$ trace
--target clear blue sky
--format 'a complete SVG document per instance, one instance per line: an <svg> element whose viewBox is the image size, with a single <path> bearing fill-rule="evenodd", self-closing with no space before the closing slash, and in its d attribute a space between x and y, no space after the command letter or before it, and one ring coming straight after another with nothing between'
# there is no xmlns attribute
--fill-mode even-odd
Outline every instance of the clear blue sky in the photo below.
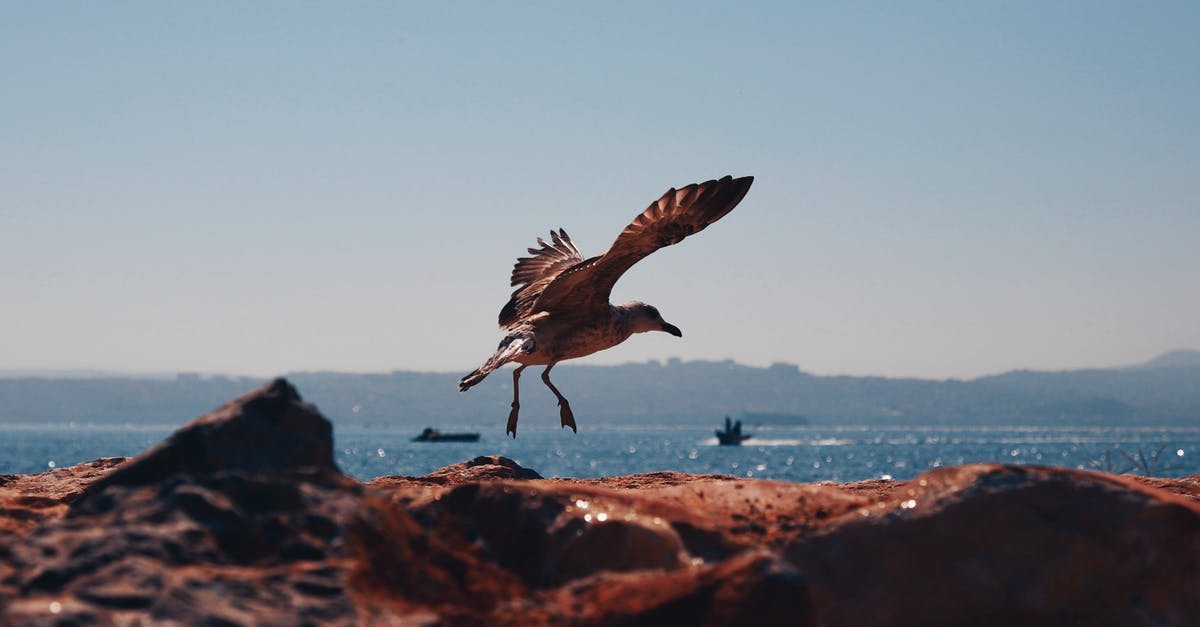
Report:
<svg viewBox="0 0 1200 627"><path fill-rule="evenodd" d="M5 2L0 29L0 369L96 368L123 371L193 371L267 375L296 370L470 370L487 356L501 336L495 325L514 259L551 227L565 227L586 255L601 252L632 217L667 188L728 174L758 177L742 206L705 232L640 263L618 284L613 298L650 301L684 331L684 339L648 333L586 361L606 364L672 357L794 363L816 373L965 377L1022 367L1052 369L1125 364L1200 340L1200 2L796 3L481 3Z"/></svg>

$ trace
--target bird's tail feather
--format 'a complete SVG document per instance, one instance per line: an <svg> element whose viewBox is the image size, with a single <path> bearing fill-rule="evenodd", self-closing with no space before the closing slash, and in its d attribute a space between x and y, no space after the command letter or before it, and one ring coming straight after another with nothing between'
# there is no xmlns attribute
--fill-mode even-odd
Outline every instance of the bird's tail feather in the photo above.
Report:
<svg viewBox="0 0 1200 627"><path fill-rule="evenodd" d="M489 368L486 364L470 373L461 379L459 385L459 391L464 392L484 379L495 367Z"/></svg>
<svg viewBox="0 0 1200 627"><path fill-rule="evenodd" d="M498 349L484 364L461 379L459 385L460 392L464 392L484 379L493 371L511 361L520 353L524 351L526 339L517 337L518 338L507 338L501 344Z"/></svg>

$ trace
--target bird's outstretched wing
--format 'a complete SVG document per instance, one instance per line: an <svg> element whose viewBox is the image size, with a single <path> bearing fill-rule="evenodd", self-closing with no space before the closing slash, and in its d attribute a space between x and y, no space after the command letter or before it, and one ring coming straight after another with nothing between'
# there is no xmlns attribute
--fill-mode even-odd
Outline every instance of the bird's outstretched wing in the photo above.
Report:
<svg viewBox="0 0 1200 627"><path fill-rule="evenodd" d="M529 248L528 252L533 256L519 258L514 266L510 284L517 288L512 294L510 300L500 312L498 321L501 328L508 328L532 312L531 307L545 289L559 274L583 261L583 257L573 244L565 231L560 228L557 232L551 231L552 243L548 243L541 238L537 240L541 248Z"/></svg>
<svg viewBox="0 0 1200 627"><path fill-rule="evenodd" d="M632 221L619 235L607 252L564 268L559 266L524 306L524 310L530 313L541 311L585 315L607 307L611 289L623 273L637 262L660 248L678 243L686 237L702 230L728 213L742 200L753 182L753 177L734 178L727 176L720 179L669 190Z"/></svg>

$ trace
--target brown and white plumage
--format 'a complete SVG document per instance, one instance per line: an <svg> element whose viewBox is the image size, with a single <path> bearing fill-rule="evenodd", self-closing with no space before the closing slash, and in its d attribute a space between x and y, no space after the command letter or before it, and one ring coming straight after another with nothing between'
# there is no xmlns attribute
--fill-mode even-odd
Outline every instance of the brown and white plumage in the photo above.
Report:
<svg viewBox="0 0 1200 627"><path fill-rule="evenodd" d="M614 306L608 302L612 288L627 269L659 248L672 245L703 229L731 211L745 197L754 177L727 177L669 190L628 224L604 254L584 259L564 230L552 231L550 243L538 237L539 248L528 248L530 256L517 259L510 282L516 289L498 317L500 327L508 332L495 353L479 368L462 379L459 390L465 391L502 365L514 361L522 364L514 372L514 397L507 430L514 438L519 404L518 380L521 372L527 365L546 365L542 379L560 401L562 425L576 428L568 402L549 381L549 370L560 360L584 356L617 345L634 333L659 329L681 337L679 329L663 321L656 308L637 302Z"/></svg>
<svg viewBox="0 0 1200 627"><path fill-rule="evenodd" d="M529 313L542 293L560 274L585 260L561 227L558 232L550 231L553 244L549 244L539 237L537 240L541 248L528 248L529 253L533 256L519 258L513 269L510 285L518 288L499 315L499 324L501 328L508 328L519 321L521 317Z"/></svg>

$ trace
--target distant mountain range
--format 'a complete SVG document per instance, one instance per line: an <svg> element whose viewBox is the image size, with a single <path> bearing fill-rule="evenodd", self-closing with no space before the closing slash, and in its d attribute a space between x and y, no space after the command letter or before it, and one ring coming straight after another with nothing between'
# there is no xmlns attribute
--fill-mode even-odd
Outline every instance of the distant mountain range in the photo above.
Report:
<svg viewBox="0 0 1200 627"><path fill-rule="evenodd" d="M1200 366L1200 351L1181 349L1179 350L1170 351L1141 364L1139 364L1129 367L1135 369L1147 369L1165 367L1175 367Z"/></svg>
<svg viewBox="0 0 1200 627"><path fill-rule="evenodd" d="M784 423L894 425L1200 425L1200 351L1180 349L1131 367L1050 372L1017 371L969 380L936 380L812 375L784 362L764 368L740 365L732 361L651 362L611 366L563 365L555 369L555 383L571 401L582 429L590 424L717 424L725 416L746 417L748 424L778 420ZM187 374L171 376L109 376L91 371L64 376L44 372L0 374L0 423L121 423L175 425L193 418L262 383L263 379ZM463 395L456 390L459 373L396 372L384 374L296 373L287 375L304 396L338 424L357 426L503 425L511 398L511 378L505 370ZM535 376L523 378L522 424L541 426L559 424L553 397Z"/></svg>

